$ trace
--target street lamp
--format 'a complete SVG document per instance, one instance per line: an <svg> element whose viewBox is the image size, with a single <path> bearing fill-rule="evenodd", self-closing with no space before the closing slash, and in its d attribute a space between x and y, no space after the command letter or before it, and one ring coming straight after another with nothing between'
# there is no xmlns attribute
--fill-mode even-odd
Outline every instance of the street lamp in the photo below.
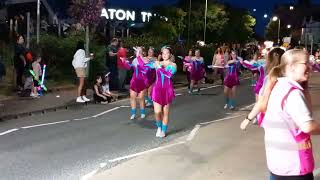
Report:
<svg viewBox="0 0 320 180"><path fill-rule="evenodd" d="M274 21L278 21L278 46L280 43L280 24L281 26L280 22L281 24L280 18L279 18L276 16L275 16L271 19Z"/></svg>
<svg viewBox="0 0 320 180"><path fill-rule="evenodd" d="M40 0L37 0L37 27L36 32L37 36L36 34L36 40L37 44L39 44L40 38Z"/></svg>
<svg viewBox="0 0 320 180"><path fill-rule="evenodd" d="M289 25L287 25L287 28L290 29L292 27L289 23Z"/></svg>
<svg viewBox="0 0 320 180"><path fill-rule="evenodd" d="M264 14L264 18L267 18L269 16L266 14Z"/></svg>
<svg viewBox="0 0 320 180"><path fill-rule="evenodd" d="M204 43L206 43L206 32L207 18L207 12L208 4L208 0L206 0L205 11L205 21L204 34Z"/></svg>
<svg viewBox="0 0 320 180"><path fill-rule="evenodd" d="M188 39L187 42L188 40L187 44L189 45L190 41L190 26L191 14L191 10L192 0L189 0L189 13L188 17L189 15L188 20Z"/></svg>
<svg viewBox="0 0 320 180"><path fill-rule="evenodd" d="M291 11L294 10L294 6L290 6L289 8Z"/></svg>
<svg viewBox="0 0 320 180"><path fill-rule="evenodd" d="M253 8L253 12L256 12L258 10L254 9Z"/></svg>

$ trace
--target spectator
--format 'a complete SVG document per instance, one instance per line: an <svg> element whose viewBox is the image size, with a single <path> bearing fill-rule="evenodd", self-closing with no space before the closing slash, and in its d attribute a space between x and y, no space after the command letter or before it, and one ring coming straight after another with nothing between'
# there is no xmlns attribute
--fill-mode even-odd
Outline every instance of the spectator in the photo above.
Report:
<svg viewBox="0 0 320 180"><path fill-rule="evenodd" d="M118 40L117 38L113 38L111 41L111 43L107 48L107 60L106 64L109 69L110 73L110 90L118 90L118 78L117 61L118 44Z"/></svg>
<svg viewBox="0 0 320 180"><path fill-rule="evenodd" d="M308 59L308 54L302 50L295 49L285 52L281 58L281 64L271 70L269 77L271 79L278 79L269 97L266 113L261 125L265 130L265 144L267 161L268 167L271 173L271 179L300 179L309 180L313 179L314 162L311 139L311 135L320 135L320 125L316 122L312 116L311 98L308 88L308 82L310 71Z"/></svg>
<svg viewBox="0 0 320 180"><path fill-rule="evenodd" d="M109 73L107 73L104 77L102 81L102 91L105 96L110 97L113 99L116 99L116 95L110 92L109 84L110 80L109 77Z"/></svg>
<svg viewBox="0 0 320 180"><path fill-rule="evenodd" d="M42 71L40 63L41 61L41 57L39 54L35 59L35 60L32 64L32 68L34 73L33 82L33 90L31 94L30 95L31 97L35 97L35 98L39 97L38 90L40 87L41 89L41 84L39 84L40 78L41 80Z"/></svg>
<svg viewBox="0 0 320 180"><path fill-rule="evenodd" d="M91 53L90 57L87 58L85 54L84 46L84 42L83 41L79 41L77 44L76 51L74 55L74 60L73 58L72 64L75 70L76 74L79 79L78 94L78 98L77 96L76 102L82 103L90 101L91 100L86 97L86 83L85 85L86 74L87 62L92 59L93 59L93 55Z"/></svg>
<svg viewBox="0 0 320 180"><path fill-rule="evenodd" d="M20 91L24 88L21 88L25 85L24 84L22 80L23 74L25 70L26 64L26 60L25 56L26 50L24 46L24 38L22 35L18 35L16 43L14 49L14 65L16 72L16 85L18 90Z"/></svg>
<svg viewBox="0 0 320 180"><path fill-rule="evenodd" d="M97 75L95 79L95 82L93 90L94 92L94 101L102 104L106 104L111 102L112 97L103 92L102 83L102 79L101 75Z"/></svg>
<svg viewBox="0 0 320 180"><path fill-rule="evenodd" d="M125 64L125 62L123 62L127 57L127 49L124 47L123 42L119 42L120 46L119 50L117 54L117 58L118 74L119 85L118 86L119 91L126 92L124 91L128 91L125 88L125 82L127 74L127 70Z"/></svg>

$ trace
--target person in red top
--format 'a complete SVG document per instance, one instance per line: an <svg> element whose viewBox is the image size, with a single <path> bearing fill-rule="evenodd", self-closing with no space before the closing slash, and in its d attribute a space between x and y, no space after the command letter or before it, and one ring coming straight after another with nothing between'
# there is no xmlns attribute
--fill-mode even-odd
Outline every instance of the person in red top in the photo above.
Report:
<svg viewBox="0 0 320 180"><path fill-rule="evenodd" d="M125 67L125 62L124 64L123 59L127 59L127 49L124 47L123 42L120 42L120 47L117 54L117 59L118 75L119 83L118 88L119 86L119 91L126 91L125 86L125 82L127 74L127 69Z"/></svg>

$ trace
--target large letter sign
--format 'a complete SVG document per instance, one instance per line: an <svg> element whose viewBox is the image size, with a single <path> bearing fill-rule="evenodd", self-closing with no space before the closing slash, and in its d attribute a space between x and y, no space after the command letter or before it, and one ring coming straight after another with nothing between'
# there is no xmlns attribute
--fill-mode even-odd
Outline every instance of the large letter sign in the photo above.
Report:
<svg viewBox="0 0 320 180"><path fill-rule="evenodd" d="M123 20L131 21L135 21L136 19L136 13L137 12L133 11L118 9L107 9L103 8L101 13L101 17L104 17L109 20L115 20L113 19L120 21L125 21ZM141 12L141 21L144 22L149 22L151 17L153 16L152 13L148 12ZM156 16L155 14L154 16Z"/></svg>

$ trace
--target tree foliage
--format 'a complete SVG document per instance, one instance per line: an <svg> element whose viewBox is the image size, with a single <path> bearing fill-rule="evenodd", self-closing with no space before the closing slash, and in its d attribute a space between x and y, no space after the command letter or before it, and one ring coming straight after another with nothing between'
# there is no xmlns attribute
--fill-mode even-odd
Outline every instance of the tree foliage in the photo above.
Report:
<svg viewBox="0 0 320 180"><path fill-rule="evenodd" d="M147 34L157 37L161 37L164 39L173 40L177 38L184 30L186 26L184 22L185 16L188 14L180 8L172 7L157 7L155 10L156 13L160 15L161 16L153 17L151 20L147 25L144 30L146 35Z"/></svg>
<svg viewBox="0 0 320 180"><path fill-rule="evenodd" d="M221 4L214 0L208 0L206 31L206 39L207 43L218 42L224 41L225 42L242 42L248 40L253 36L254 32L253 28L254 28L256 21L249 13L249 12L243 9L234 8L225 4ZM181 0L177 5L177 7L159 7L156 12L169 18L168 22L161 21L161 19L153 19L148 26L148 32L157 32L154 34L161 36L173 37L175 38L182 34L183 39L187 39L189 22L189 0ZM190 15L190 39L194 42L199 40L203 40L205 23L205 2L193 0Z"/></svg>
<svg viewBox="0 0 320 180"><path fill-rule="evenodd" d="M104 6L105 2L104 0L71 0L71 4L69 10L69 14L73 17L77 19L77 21L84 25L92 25L97 24L100 20L101 10Z"/></svg>

